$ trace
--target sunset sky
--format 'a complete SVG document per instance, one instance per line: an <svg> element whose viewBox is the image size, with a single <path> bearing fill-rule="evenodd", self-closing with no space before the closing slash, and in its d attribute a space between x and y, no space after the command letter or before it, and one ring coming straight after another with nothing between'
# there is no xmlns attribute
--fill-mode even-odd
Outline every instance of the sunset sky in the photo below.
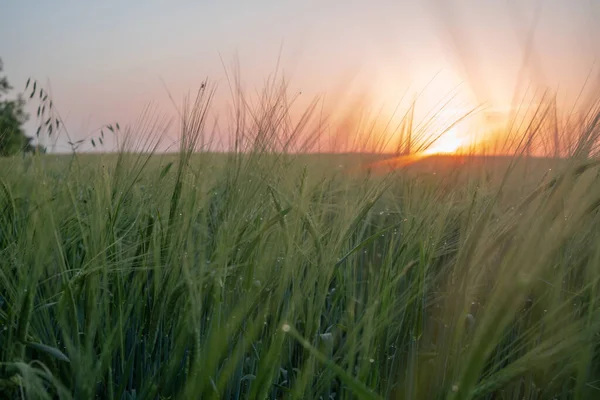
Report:
<svg viewBox="0 0 600 400"><path fill-rule="evenodd" d="M274 71L281 50L281 68L291 81L290 89L307 99L338 88L352 78L355 86L368 91L375 101L388 103L390 111L405 93L410 100L436 76L417 104L424 113L460 82L463 98L470 104L485 102L494 109L503 110L509 108L522 61L525 39L535 20L537 4L541 4L536 30L535 55L526 79L556 88L566 100L575 98L600 53L600 13L600 2L593 0L494 0L354 1L350 0L254 1L158 1L7 0L3 3L0 30L0 55L10 82L21 91L28 77L50 82L54 101L76 140L106 122L120 121L122 126L134 120L148 102L155 102L165 114L174 112L164 84L178 102L187 91L194 91L206 77L218 83L215 107L220 108L229 98L221 57L228 68L238 56L243 80L251 90L259 89L265 77ZM68 150L63 140L56 149Z"/></svg>

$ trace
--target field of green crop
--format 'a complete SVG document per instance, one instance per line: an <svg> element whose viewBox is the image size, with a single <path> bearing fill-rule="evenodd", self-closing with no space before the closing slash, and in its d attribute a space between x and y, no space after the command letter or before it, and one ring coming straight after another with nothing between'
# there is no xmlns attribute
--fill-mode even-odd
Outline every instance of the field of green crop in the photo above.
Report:
<svg viewBox="0 0 600 400"><path fill-rule="evenodd" d="M581 128L578 145L563 159L538 159L531 157L435 156L387 173L364 167L376 156L346 155L294 155L257 148L225 154L192 151L196 132L184 126L181 153L168 155L128 152L99 155L41 155L0 159L0 397L8 399L376 399L591 399L600 397L600 177L592 146L600 127L592 124Z"/></svg>

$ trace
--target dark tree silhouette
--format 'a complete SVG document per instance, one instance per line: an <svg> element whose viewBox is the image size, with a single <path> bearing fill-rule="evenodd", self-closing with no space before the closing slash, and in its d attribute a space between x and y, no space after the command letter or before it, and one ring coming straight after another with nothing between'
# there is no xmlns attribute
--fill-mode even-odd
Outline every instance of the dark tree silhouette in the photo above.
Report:
<svg viewBox="0 0 600 400"><path fill-rule="evenodd" d="M5 75L0 78L0 156L5 156L15 154L21 152L31 152L37 148L32 143L32 138L27 136L23 129L23 124L28 120L28 116L24 110L25 101L20 93L15 100L10 100L5 97L13 88L9 83ZM0 58L0 73L3 69L3 64Z"/></svg>

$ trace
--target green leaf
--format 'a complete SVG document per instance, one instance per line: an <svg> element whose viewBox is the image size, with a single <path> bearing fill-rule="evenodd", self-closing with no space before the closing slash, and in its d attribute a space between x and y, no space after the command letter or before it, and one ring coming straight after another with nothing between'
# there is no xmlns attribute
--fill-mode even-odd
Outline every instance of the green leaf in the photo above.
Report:
<svg viewBox="0 0 600 400"><path fill-rule="evenodd" d="M283 328L284 332L288 334L292 337L317 360L326 366L331 371L339 377L342 382L344 382L357 398L366 399L379 399L380 397L376 394L367 386L362 382L352 376L346 371L332 361L308 342L295 328L285 324Z"/></svg>
<svg viewBox="0 0 600 400"><path fill-rule="evenodd" d="M112 125L108 125L107 128L113 133L114 133L114 129L113 129Z"/></svg>
<svg viewBox="0 0 600 400"><path fill-rule="evenodd" d="M91 143L94 148L96 147L96 145L94 139L91 139Z"/></svg>
<svg viewBox="0 0 600 400"><path fill-rule="evenodd" d="M39 136L42 126L39 126L37 129L36 133L36 137L40 137Z"/></svg>
<svg viewBox="0 0 600 400"><path fill-rule="evenodd" d="M348 257L364 247L382 235L394 228L398 227L401 224L395 224L379 231L370 236L358 244L342 257L339 259L335 265L337 267L341 265Z"/></svg>
<svg viewBox="0 0 600 400"><path fill-rule="evenodd" d="M366 202L365 203L355 217L348 228L345 233L345 238L348 239L358 228L361 222L364 220L368 213L375 204L383 194L385 192L385 188L384 190L379 190L372 199Z"/></svg>
<svg viewBox="0 0 600 400"><path fill-rule="evenodd" d="M45 123L46 126L50 125L51 123L52 118L48 118Z"/></svg>
<svg viewBox="0 0 600 400"><path fill-rule="evenodd" d="M99 136L98 141L99 141L102 146L103 144L103 139L100 137Z"/></svg>
<svg viewBox="0 0 600 400"><path fill-rule="evenodd" d="M38 106L37 111L37 116L39 117L41 113L41 106Z"/></svg>
<svg viewBox="0 0 600 400"><path fill-rule="evenodd" d="M162 170L160 174L159 180L160 179L161 179L168 173L171 168L173 164L173 162L169 162Z"/></svg>
<svg viewBox="0 0 600 400"><path fill-rule="evenodd" d="M27 90L31 81L31 78L27 78L29 79L27 80L25 90Z"/></svg>
<svg viewBox="0 0 600 400"><path fill-rule="evenodd" d="M58 349L41 343L27 342L26 345L34 349L45 353L50 355L58 360L63 361L70 363L70 361L68 357Z"/></svg>
<svg viewBox="0 0 600 400"><path fill-rule="evenodd" d="M60 126L60 121L57 119L55 119L56 129L58 130Z"/></svg>
<svg viewBox="0 0 600 400"><path fill-rule="evenodd" d="M244 375L240 380L241 381L252 381L256 379L256 376L252 374L246 374L248 375Z"/></svg>
<svg viewBox="0 0 600 400"><path fill-rule="evenodd" d="M117 130L120 130L120 127L118 123L116 123L116 126Z"/></svg>

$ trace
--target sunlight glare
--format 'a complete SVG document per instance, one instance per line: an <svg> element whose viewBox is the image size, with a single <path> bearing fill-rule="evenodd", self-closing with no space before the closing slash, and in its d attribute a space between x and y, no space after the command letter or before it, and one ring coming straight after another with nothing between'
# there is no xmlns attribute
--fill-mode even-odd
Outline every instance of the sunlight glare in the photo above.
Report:
<svg viewBox="0 0 600 400"><path fill-rule="evenodd" d="M457 129L453 128L439 138L426 150L423 153L427 155L438 154L449 154L457 152L465 143L464 138L459 137Z"/></svg>

